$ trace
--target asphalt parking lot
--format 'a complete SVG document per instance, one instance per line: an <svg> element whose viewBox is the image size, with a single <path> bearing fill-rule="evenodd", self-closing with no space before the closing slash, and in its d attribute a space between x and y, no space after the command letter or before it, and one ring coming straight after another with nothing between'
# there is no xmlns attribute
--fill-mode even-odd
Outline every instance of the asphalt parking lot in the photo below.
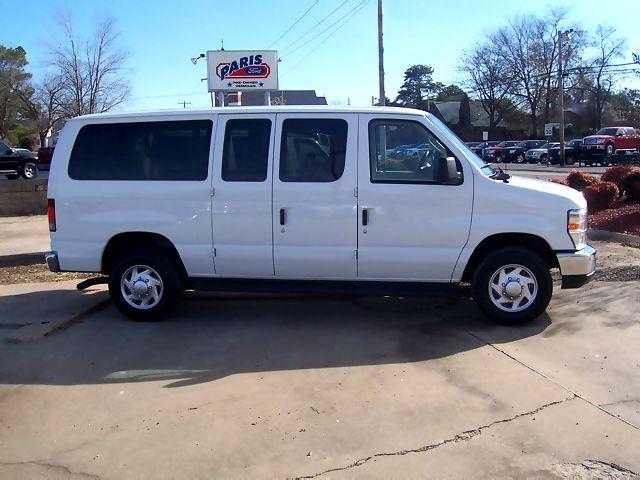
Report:
<svg viewBox="0 0 640 480"><path fill-rule="evenodd" d="M189 293L168 321L155 324L132 323L119 315L100 287L81 293L74 291L75 282L0 286L0 360L0 478L250 478L457 477L631 478L640 468L640 313L640 249L600 243L599 279L577 291L556 290L549 311L529 326L503 328L486 322L469 300L429 299L222 296Z"/></svg>

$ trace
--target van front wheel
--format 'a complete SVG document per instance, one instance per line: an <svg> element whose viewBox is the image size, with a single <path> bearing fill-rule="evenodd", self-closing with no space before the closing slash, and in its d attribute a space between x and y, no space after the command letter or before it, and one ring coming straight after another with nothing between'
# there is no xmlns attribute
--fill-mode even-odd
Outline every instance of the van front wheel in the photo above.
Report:
<svg viewBox="0 0 640 480"><path fill-rule="evenodd" d="M504 248L488 254L478 267L473 278L472 286L474 298L481 310L491 319L499 323L510 324L522 323L535 319L544 312L550 301L553 288L552 278L548 266L542 258L530 250L519 248Z"/></svg>
<svg viewBox="0 0 640 480"><path fill-rule="evenodd" d="M176 303L182 290L182 283L176 268L171 261L156 253L139 252L130 254L117 263L110 273L109 278L109 290L111 298L118 310L132 319L138 321L157 321L162 319Z"/></svg>

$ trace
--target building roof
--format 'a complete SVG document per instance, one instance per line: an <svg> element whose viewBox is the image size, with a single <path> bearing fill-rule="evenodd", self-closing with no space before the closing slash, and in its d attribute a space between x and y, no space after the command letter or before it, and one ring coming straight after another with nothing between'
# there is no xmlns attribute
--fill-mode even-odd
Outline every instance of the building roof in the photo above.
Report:
<svg viewBox="0 0 640 480"><path fill-rule="evenodd" d="M460 120L460 111L461 101L436 101L434 102L442 117L446 124L454 125L458 124Z"/></svg>
<svg viewBox="0 0 640 480"><path fill-rule="evenodd" d="M315 90L279 90L270 92L272 105L327 105L326 97L322 96L317 96ZM264 91L246 91L242 93L241 100L242 106L260 106L264 105Z"/></svg>

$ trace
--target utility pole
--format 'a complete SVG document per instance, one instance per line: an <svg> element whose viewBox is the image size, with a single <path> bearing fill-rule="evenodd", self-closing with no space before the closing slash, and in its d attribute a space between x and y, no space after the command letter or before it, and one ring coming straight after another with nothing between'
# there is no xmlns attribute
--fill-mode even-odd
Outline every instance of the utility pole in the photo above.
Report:
<svg viewBox="0 0 640 480"><path fill-rule="evenodd" d="M569 38L569 35L574 31L572 29L558 33L558 80L559 102L559 126L560 154L560 165L565 167L565 131L564 108L564 90L563 81L564 77L563 64L563 53L562 48L563 36Z"/></svg>
<svg viewBox="0 0 640 480"><path fill-rule="evenodd" d="M187 109L186 108L186 106L191 104L191 102L182 101L184 102L179 102L177 103L183 106L183 108Z"/></svg>
<svg viewBox="0 0 640 480"><path fill-rule="evenodd" d="M382 0L378 0L378 34L379 78L379 106L386 106L386 100L384 80L384 59L383 36L383 23Z"/></svg>

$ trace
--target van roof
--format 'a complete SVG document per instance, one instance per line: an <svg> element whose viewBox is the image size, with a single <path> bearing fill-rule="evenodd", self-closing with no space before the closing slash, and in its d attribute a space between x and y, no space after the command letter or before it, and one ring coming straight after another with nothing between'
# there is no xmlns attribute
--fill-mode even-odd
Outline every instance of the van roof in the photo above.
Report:
<svg viewBox="0 0 640 480"><path fill-rule="evenodd" d="M421 110L399 107L384 107L376 106L366 107L344 106L290 106L282 105L284 106L230 107L215 107L204 109L179 109L157 110L121 112L111 112L95 114L90 114L76 117L72 120L108 119L117 118L129 118L173 115L178 116L187 116L212 114L257 113L370 113L378 113L412 115L431 115L426 112Z"/></svg>

